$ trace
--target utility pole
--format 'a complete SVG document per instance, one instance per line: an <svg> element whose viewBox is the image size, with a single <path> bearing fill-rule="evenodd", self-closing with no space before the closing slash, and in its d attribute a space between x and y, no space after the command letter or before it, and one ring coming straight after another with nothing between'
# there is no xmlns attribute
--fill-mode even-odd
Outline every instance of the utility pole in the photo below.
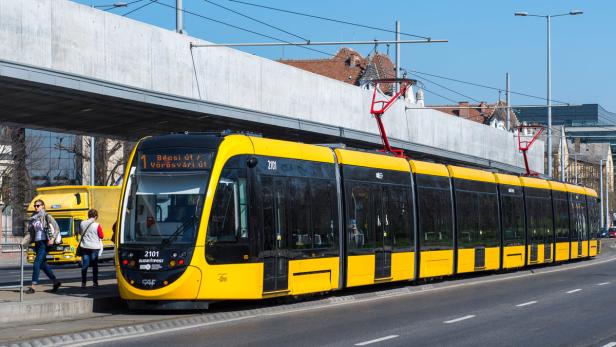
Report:
<svg viewBox="0 0 616 347"><path fill-rule="evenodd" d="M506 107L507 105L506 112L506 124L505 126L507 131L509 131L511 127L510 122L510 111L511 113L510 106L510 80L509 73L506 73Z"/></svg>
<svg viewBox="0 0 616 347"><path fill-rule="evenodd" d="M601 159L599 163L599 181L600 185L599 190L600 190L599 194L600 198L600 218L601 222L600 225L603 229L605 220L604 217L604 212L603 205L604 207L603 180L603 160Z"/></svg>
<svg viewBox="0 0 616 347"><path fill-rule="evenodd" d="M552 117L551 94L551 32L550 25L551 17L547 15L547 113L548 123L547 136L548 158L548 177L552 178L553 167L552 160Z"/></svg>
<svg viewBox="0 0 616 347"><path fill-rule="evenodd" d="M181 34L185 34L185 32L183 28L183 9L182 0L176 0L176 32Z"/></svg>
<svg viewBox="0 0 616 347"><path fill-rule="evenodd" d="M395 76L396 78L400 78L400 42L399 44L400 38L400 22L396 21L396 40L395 61L396 59ZM398 92L398 84L394 84L395 92Z"/></svg>
<svg viewBox="0 0 616 347"><path fill-rule="evenodd" d="M96 186L95 175L95 137L91 135L90 140L90 159L91 157L90 164L90 185L94 186L95 184Z"/></svg>
<svg viewBox="0 0 616 347"><path fill-rule="evenodd" d="M561 127L561 142L560 165L561 171L560 180L565 183L565 153L566 145L565 128L563 124Z"/></svg>
<svg viewBox="0 0 616 347"><path fill-rule="evenodd" d="M609 228L611 223L611 220L609 212L609 176L610 176L608 168L608 159L606 159L605 162L606 173L605 174L605 209L606 223L606 227Z"/></svg>

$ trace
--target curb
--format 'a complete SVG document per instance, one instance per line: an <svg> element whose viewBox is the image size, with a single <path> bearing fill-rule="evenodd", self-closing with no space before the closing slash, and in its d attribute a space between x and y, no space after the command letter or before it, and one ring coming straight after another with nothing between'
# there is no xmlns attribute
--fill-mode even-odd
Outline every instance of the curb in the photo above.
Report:
<svg viewBox="0 0 616 347"><path fill-rule="evenodd" d="M26 341L6 344L0 347L24 347L39 346L43 347L68 346L83 346L107 342L120 339L134 338L195 328L266 316L327 308L361 302L378 300L405 295L411 295L455 288L516 279L531 276L535 276L606 263L616 261L616 256L589 262L575 262L566 264L570 266L556 268L550 267L525 270L492 278L474 278L412 286L362 293L329 297L311 301L286 304L269 307L227 312L220 312L182 318L178 318L148 323L80 332L35 339Z"/></svg>
<svg viewBox="0 0 616 347"><path fill-rule="evenodd" d="M108 311L124 307L124 302L116 295L112 295L93 298L85 297L54 298L50 298L33 301L15 302L8 302L0 304L0 323L21 322L27 322L45 320L65 319L94 312Z"/></svg>

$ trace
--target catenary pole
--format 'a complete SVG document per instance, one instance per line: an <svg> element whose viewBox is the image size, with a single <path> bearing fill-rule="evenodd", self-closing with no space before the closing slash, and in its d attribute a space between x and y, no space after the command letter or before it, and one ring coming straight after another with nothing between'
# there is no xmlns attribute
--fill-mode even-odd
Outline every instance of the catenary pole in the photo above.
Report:
<svg viewBox="0 0 616 347"><path fill-rule="evenodd" d="M90 185L94 186L95 184L96 186L95 175L95 137L91 135L90 140L90 159L91 157L90 164Z"/></svg>
<svg viewBox="0 0 616 347"><path fill-rule="evenodd" d="M600 183L599 187L600 193L599 191L600 201L600 221L601 221L600 225L603 229L605 221L604 216L604 207L603 209L604 203L604 196L603 189L604 191L603 184L603 161L602 158L599 162L599 183Z"/></svg>
<svg viewBox="0 0 616 347"><path fill-rule="evenodd" d="M606 227L608 227L609 228L611 224L611 220L609 212L609 175L610 177L608 164L609 160L607 158L605 161L606 174L605 172L605 207Z"/></svg>
<svg viewBox="0 0 616 347"><path fill-rule="evenodd" d="M396 20L396 48L395 52L396 54L395 58L396 62L395 75L396 78L400 78L400 42L399 44L400 38L400 22ZM395 88L395 91L398 92L398 84L394 84Z"/></svg>
<svg viewBox="0 0 616 347"><path fill-rule="evenodd" d="M508 131L511 129L510 116L511 111L510 108L510 77L509 73L506 73L506 103L507 107L506 112L506 124L505 126Z"/></svg>
<svg viewBox="0 0 616 347"><path fill-rule="evenodd" d="M185 34L183 27L183 7L182 0L176 0L176 32L181 34Z"/></svg>

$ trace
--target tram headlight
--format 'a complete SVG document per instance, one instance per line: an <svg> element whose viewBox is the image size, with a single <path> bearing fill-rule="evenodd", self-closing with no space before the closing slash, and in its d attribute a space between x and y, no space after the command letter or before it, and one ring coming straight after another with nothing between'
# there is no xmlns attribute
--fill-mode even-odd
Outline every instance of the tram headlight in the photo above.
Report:
<svg viewBox="0 0 616 347"><path fill-rule="evenodd" d="M122 265L126 265L124 266L128 265L129 261L127 259L123 259L125 260L122 260Z"/></svg>
<svg viewBox="0 0 616 347"><path fill-rule="evenodd" d="M136 263L135 262L134 260L130 260L128 264L130 267L134 267Z"/></svg>
<svg viewBox="0 0 616 347"><path fill-rule="evenodd" d="M184 259L179 259L178 261L178 265L180 265L180 266L185 264L185 263Z"/></svg>
<svg viewBox="0 0 616 347"><path fill-rule="evenodd" d="M176 266L176 262L175 260L171 260L170 262L169 260L169 267L173 268L174 267Z"/></svg>

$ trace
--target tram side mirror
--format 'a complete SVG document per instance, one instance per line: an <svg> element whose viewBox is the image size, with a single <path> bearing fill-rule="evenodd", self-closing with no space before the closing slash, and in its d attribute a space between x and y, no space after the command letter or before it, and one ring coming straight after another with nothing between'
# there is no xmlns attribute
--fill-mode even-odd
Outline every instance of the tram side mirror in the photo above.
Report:
<svg viewBox="0 0 616 347"><path fill-rule="evenodd" d="M255 158L253 157L247 160L247 165L249 168L253 168L257 166L258 162L259 161Z"/></svg>

